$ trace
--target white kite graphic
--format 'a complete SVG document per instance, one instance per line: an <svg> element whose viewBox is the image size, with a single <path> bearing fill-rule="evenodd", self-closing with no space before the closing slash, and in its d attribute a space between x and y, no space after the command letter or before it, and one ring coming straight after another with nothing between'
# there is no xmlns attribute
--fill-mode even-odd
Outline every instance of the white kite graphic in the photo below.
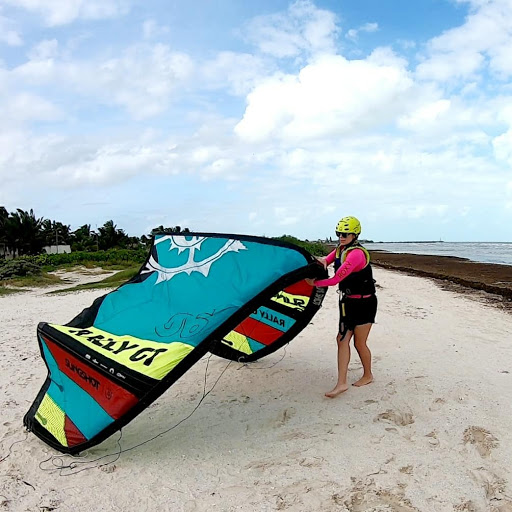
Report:
<svg viewBox="0 0 512 512"><path fill-rule="evenodd" d="M183 236L178 236L168 235L160 238L155 241L155 245L170 239L170 244L169 251L178 250L178 253L188 251L188 259L186 263L177 267L165 267L161 265L151 256L146 266L141 273L146 274L156 271L158 274L158 278L155 284L170 280L175 276L181 273L185 273L189 276L193 272L198 272L205 276L208 276L212 264L217 261L229 252L237 252L248 249L240 240L228 240L216 253L198 261L195 260L195 254L201 252L201 246L206 237L191 236L189 241Z"/></svg>

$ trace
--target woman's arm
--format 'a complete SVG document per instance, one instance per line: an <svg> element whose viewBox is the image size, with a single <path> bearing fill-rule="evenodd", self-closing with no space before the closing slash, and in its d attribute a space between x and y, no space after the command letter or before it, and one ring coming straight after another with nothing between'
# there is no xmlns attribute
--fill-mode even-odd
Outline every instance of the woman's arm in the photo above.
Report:
<svg viewBox="0 0 512 512"><path fill-rule="evenodd" d="M325 269L331 264L332 264L335 259L336 255L336 249L324 257L316 257L317 261L323 265Z"/></svg>
<svg viewBox="0 0 512 512"><path fill-rule="evenodd" d="M361 249L354 249L349 252L345 260L333 277L321 280L315 280L311 283L315 286L319 287L332 286L336 285L353 272L361 271L366 265L366 257L364 253Z"/></svg>

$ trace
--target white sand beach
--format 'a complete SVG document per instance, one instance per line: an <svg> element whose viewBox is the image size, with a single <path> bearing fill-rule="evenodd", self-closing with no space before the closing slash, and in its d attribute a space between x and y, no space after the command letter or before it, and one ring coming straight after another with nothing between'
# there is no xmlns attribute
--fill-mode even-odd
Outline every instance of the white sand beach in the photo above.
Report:
<svg viewBox="0 0 512 512"><path fill-rule="evenodd" d="M47 296L47 289L0 297L0 322L2 339L0 385L0 510L13 511L263 511L438 512L512 512L512 315L461 293L444 290L430 280L376 268L379 304L377 323L370 334L369 345L373 353L375 383L361 388L352 387L337 399L324 398L324 392L332 388L336 374L337 293L331 288L319 313L305 330L283 350L248 366L231 363L216 385L192 416L169 432L144 445L122 454L114 463L105 465L119 449L119 433L85 454L86 461L114 453L110 458L64 471L47 471L63 459L50 457L60 455L24 429L22 420L45 379L46 369L38 349L35 330L39 321L66 323L105 291L96 290ZM165 431L190 414L202 396L206 363L206 357L123 430L121 449L127 449ZM229 362L213 356L208 366L208 390ZM362 370L354 350L349 375L351 383L358 379ZM79 280L97 280L94 275Z"/></svg>

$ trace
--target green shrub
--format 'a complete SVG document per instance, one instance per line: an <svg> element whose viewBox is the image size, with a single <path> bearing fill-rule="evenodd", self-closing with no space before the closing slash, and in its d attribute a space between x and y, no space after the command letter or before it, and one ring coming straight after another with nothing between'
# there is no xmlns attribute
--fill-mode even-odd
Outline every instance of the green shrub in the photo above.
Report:
<svg viewBox="0 0 512 512"><path fill-rule="evenodd" d="M25 256L4 262L0 260L0 279L5 279L30 275L40 274L42 270L47 271L52 271L60 267L65 266L86 265L104 267L112 267L116 266L123 268L135 265L142 265L147 258L148 254L148 250L144 248L138 249L113 249L105 251L89 252L84 251L68 253L52 254L42 254L35 256Z"/></svg>
<svg viewBox="0 0 512 512"><path fill-rule="evenodd" d="M88 263L95 263L99 265L104 264L115 265L125 263L137 263L142 264L147 258L148 250L142 249L112 249L104 251L89 252L87 251L81 251L69 253L53 254L43 254L33 257L36 262L41 265L47 267L58 267L64 265L76 265Z"/></svg>
<svg viewBox="0 0 512 512"><path fill-rule="evenodd" d="M282 241L296 245L301 247L307 250L311 254L315 256L323 256L327 255L329 251L325 245L319 242L314 242L304 241L300 240L293 236L289 235L284 235L279 237L275 237L274 239Z"/></svg>
<svg viewBox="0 0 512 512"><path fill-rule="evenodd" d="M22 257L0 263L0 279L9 279L15 277L21 277L39 275L41 272L41 266L28 258Z"/></svg>

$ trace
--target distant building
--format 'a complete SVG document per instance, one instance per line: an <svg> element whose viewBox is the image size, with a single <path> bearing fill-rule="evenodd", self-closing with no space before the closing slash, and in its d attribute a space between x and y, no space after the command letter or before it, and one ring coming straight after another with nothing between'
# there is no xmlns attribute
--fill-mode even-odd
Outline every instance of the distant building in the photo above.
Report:
<svg viewBox="0 0 512 512"><path fill-rule="evenodd" d="M46 246L43 248L47 255L48 254L56 254L71 253L71 249L70 245L53 245L51 246Z"/></svg>
<svg viewBox="0 0 512 512"><path fill-rule="evenodd" d="M47 246L42 249L47 254L55 254L72 253L70 245L54 245L52 246ZM14 253L7 249L6 244L0 244L0 258L4 258L8 260L18 256L17 250Z"/></svg>

